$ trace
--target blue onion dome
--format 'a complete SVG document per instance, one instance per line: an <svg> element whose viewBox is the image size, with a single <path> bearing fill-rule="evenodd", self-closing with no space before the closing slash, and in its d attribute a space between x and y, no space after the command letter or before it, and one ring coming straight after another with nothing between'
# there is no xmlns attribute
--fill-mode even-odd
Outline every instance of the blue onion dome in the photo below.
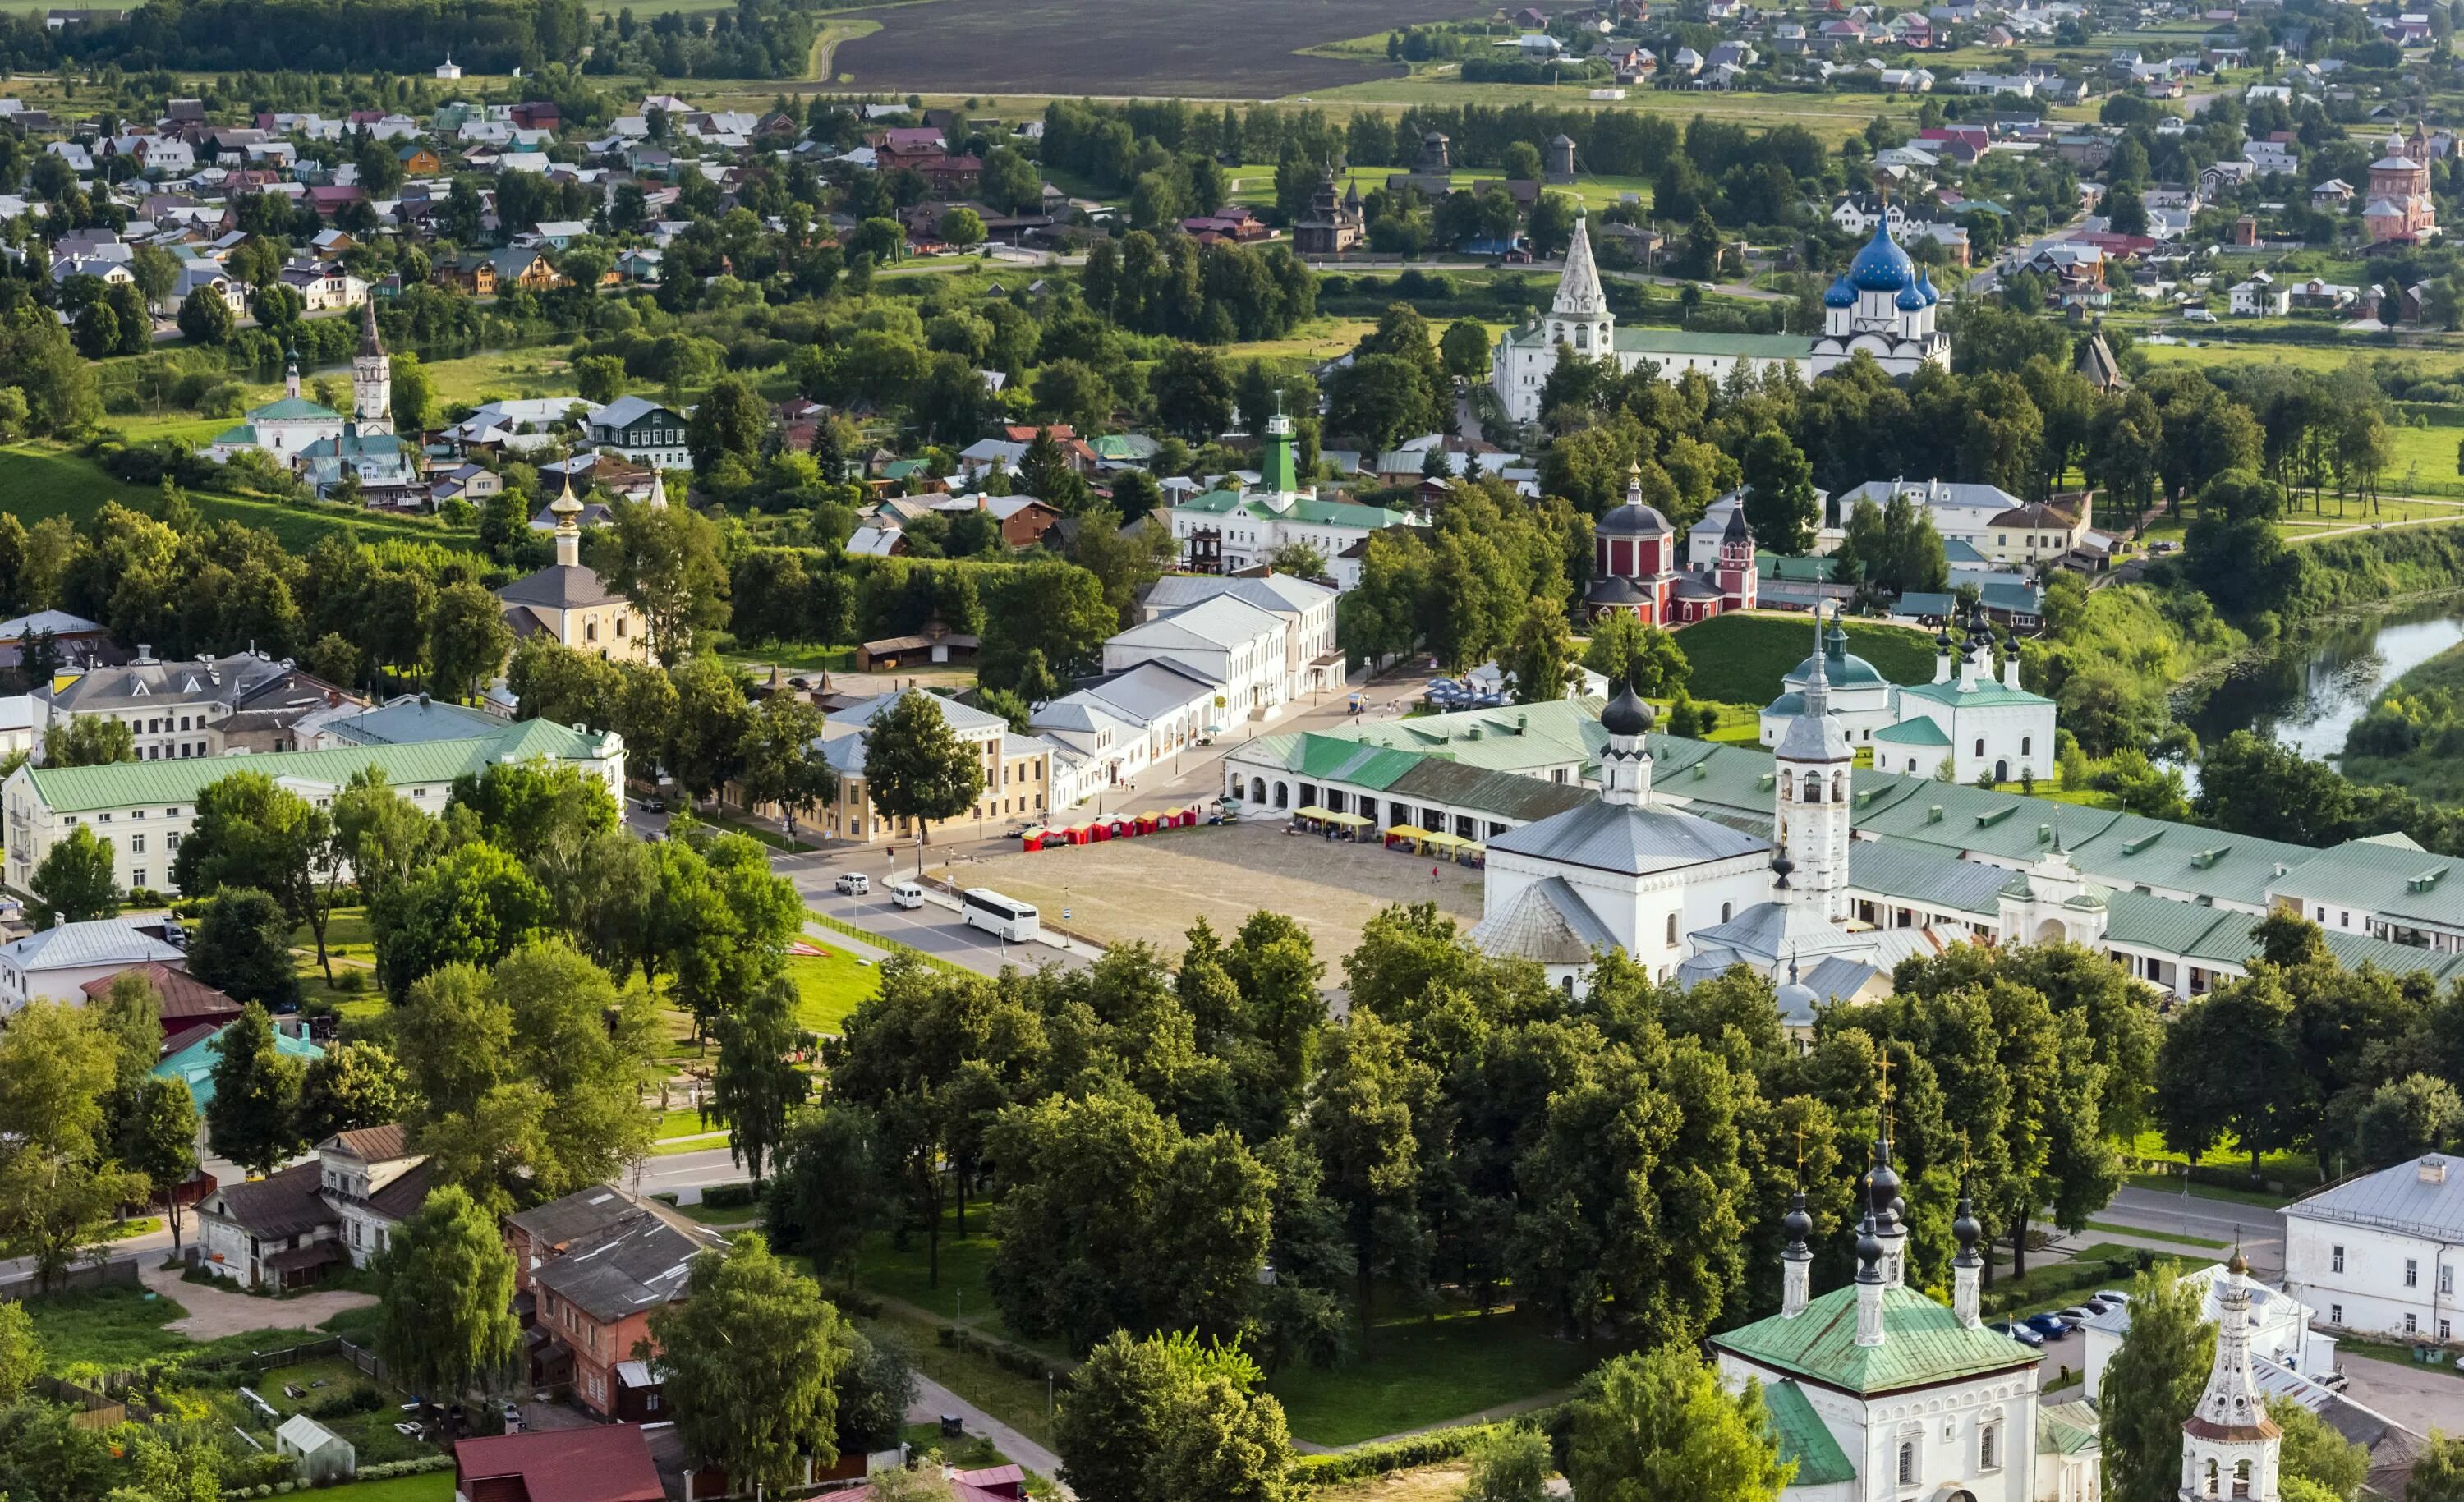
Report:
<svg viewBox="0 0 2464 1502"><path fill-rule="evenodd" d="M1844 274L1835 280L1823 296L1823 306L1830 308L1847 308L1855 306L1858 292Z"/></svg>
<svg viewBox="0 0 2464 1502"><path fill-rule="evenodd" d="M1873 238L1854 258L1847 273L1849 281L1860 292L1897 292L1911 285L1915 273L1912 259L1890 236L1886 225L1878 224Z"/></svg>
<svg viewBox="0 0 2464 1502"><path fill-rule="evenodd" d="M1899 311L1911 313L1921 311L1930 305L1926 296L1918 285L1912 284L1896 294L1895 305Z"/></svg>
<svg viewBox="0 0 2464 1502"><path fill-rule="evenodd" d="M1921 267L1917 272L1918 278L1917 286L1928 306L1939 304L1940 293L1930 282L1928 273Z"/></svg>

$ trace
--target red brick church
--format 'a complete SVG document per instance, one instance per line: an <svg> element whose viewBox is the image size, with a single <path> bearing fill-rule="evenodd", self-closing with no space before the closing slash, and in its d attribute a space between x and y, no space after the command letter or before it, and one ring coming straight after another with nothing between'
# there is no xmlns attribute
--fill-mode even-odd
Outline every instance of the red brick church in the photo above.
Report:
<svg viewBox="0 0 2464 1502"><path fill-rule="evenodd" d="M1595 524L1593 581L1585 597L1585 614L1595 622L1616 613L1636 617L1644 623L1665 627L1683 626L1727 612L1754 608L1756 600L1755 547L1740 505L1733 510L1713 563L1703 568L1679 568L1680 540L1666 517L1641 500L1639 465L1631 471L1627 501Z"/></svg>

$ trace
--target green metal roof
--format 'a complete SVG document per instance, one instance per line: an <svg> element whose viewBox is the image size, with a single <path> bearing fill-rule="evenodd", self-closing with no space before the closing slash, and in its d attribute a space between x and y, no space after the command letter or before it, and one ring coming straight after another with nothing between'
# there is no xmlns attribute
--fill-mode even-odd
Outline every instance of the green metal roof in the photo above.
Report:
<svg viewBox="0 0 2464 1502"><path fill-rule="evenodd" d="M1417 766L1420 759L1403 751L1365 746L1359 742L1313 732L1302 732L1289 768L1300 775L1337 780L1381 791Z"/></svg>
<svg viewBox="0 0 2464 1502"><path fill-rule="evenodd" d="M1795 1381L1784 1379L1764 1388L1763 1397L1776 1435L1780 1461L1796 1466L1789 1486L1798 1488L1847 1483L1856 1479L1856 1470Z"/></svg>
<svg viewBox="0 0 2464 1502"><path fill-rule="evenodd" d="M306 398L287 397L247 413L251 423L272 420L286 420L341 419L341 413Z"/></svg>
<svg viewBox="0 0 2464 1502"><path fill-rule="evenodd" d="M2276 889L2311 900L2335 903L2447 927L2464 927L2464 860L2428 853L2420 849L2373 841L2355 841L2324 851L2305 852L2303 858L2290 862L2287 877L2275 882Z"/></svg>
<svg viewBox="0 0 2464 1502"><path fill-rule="evenodd" d="M1857 1395L1871 1395L2033 1366L2039 1358L2018 1342L1987 1329L1964 1327L1949 1308L1907 1288L1882 1289L1884 1340L1871 1347L1857 1344L1858 1291L1854 1283L1815 1297L1795 1318L1771 1317L1712 1338L1713 1344L1763 1367Z"/></svg>
<svg viewBox="0 0 2464 1502"><path fill-rule="evenodd" d="M1828 555L1799 557L1758 551L1755 561L1758 577L1762 579L1777 578L1785 581L1825 583L1833 582L1837 560Z"/></svg>
<svg viewBox="0 0 2464 1502"><path fill-rule="evenodd" d="M1999 919L1997 893L2003 882L2002 868L1958 860L1936 851L1893 840L1854 840L1850 847L1850 882L1856 888L1887 898L1974 915L1989 922Z"/></svg>
<svg viewBox="0 0 2464 1502"><path fill-rule="evenodd" d="M1977 707L2051 704L2052 700L2024 690L2009 688L1996 680L1979 676L1970 688L1963 690L1957 679L1945 683L1904 686L1900 690L1903 694L1961 707Z"/></svg>
<svg viewBox="0 0 2464 1502"><path fill-rule="evenodd" d="M1588 803L1594 795L1578 784L1551 782L1518 773L1482 769L1439 756L1418 757L1417 764L1386 789L1392 795L1419 799L1503 818L1533 822Z"/></svg>
<svg viewBox="0 0 2464 1502"><path fill-rule="evenodd" d="M2106 942L2184 954L2207 943L2212 929L2237 927L2243 934L2259 920L2249 914L2130 891L2115 891L2107 899Z"/></svg>
<svg viewBox="0 0 2464 1502"><path fill-rule="evenodd" d="M2039 1405L2037 1416L2037 1451L2073 1455L2101 1449L2101 1434L2098 1413L2082 1401Z"/></svg>
<svg viewBox="0 0 2464 1502"><path fill-rule="evenodd" d="M1877 741L1918 747L1947 748L1951 743L1948 736L1930 719L1920 717L1875 731L1872 738Z"/></svg>
<svg viewBox="0 0 2464 1502"><path fill-rule="evenodd" d="M55 812L73 813L153 803L192 803L199 790L236 773L254 772L277 780L289 778L339 786L367 765L379 767L393 784L445 782L501 759L578 758L592 754L596 743L577 730L544 720L515 723L494 736L322 751L129 762L85 767L30 770L31 783L37 797Z"/></svg>
<svg viewBox="0 0 2464 1502"><path fill-rule="evenodd" d="M1324 500L1305 496L1296 499L1286 509L1280 511L1235 491L1218 489L1175 504L1177 510L1223 515L1236 513L1261 520L1287 520L1306 524L1376 530L1407 522L1406 513L1386 508L1348 502Z"/></svg>

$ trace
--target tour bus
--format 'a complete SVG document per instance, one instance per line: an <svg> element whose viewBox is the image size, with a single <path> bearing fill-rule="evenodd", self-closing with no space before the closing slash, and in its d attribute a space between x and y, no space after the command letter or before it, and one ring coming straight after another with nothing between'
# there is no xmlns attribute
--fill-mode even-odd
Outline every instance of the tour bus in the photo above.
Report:
<svg viewBox="0 0 2464 1502"><path fill-rule="evenodd" d="M990 931L1010 942L1033 941L1039 935L1039 913L1035 907L983 888L972 888L965 891L962 908L965 922L970 925Z"/></svg>

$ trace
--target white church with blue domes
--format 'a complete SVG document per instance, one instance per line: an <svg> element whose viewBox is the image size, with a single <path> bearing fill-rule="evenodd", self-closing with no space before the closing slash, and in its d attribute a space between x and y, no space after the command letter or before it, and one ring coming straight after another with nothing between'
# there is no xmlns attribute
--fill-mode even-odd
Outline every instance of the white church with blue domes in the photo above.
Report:
<svg viewBox="0 0 2464 1502"><path fill-rule="evenodd" d="M1502 336L1493 352L1491 385L1510 421L1538 421L1546 384L1562 348L1585 359L1614 358L1624 371L1650 361L1666 380L1696 371L1717 381L1741 367L1750 373L1785 364L1809 381L1867 353L1890 376L1904 379L1927 362L1948 367L1949 339L1935 324L1940 294L1882 224L1824 295L1824 327L1821 336L1711 333L1679 329L1617 327L1592 250L1586 219L1578 215L1551 309Z"/></svg>
<svg viewBox="0 0 2464 1502"><path fill-rule="evenodd" d="M1813 344L1808 373L1816 377L1864 352L1894 377L1912 376L1922 364L1948 365L1950 340L1935 324L1940 295L1922 268L1891 238L1886 225L1878 224L1872 239L1824 294L1824 332Z"/></svg>

